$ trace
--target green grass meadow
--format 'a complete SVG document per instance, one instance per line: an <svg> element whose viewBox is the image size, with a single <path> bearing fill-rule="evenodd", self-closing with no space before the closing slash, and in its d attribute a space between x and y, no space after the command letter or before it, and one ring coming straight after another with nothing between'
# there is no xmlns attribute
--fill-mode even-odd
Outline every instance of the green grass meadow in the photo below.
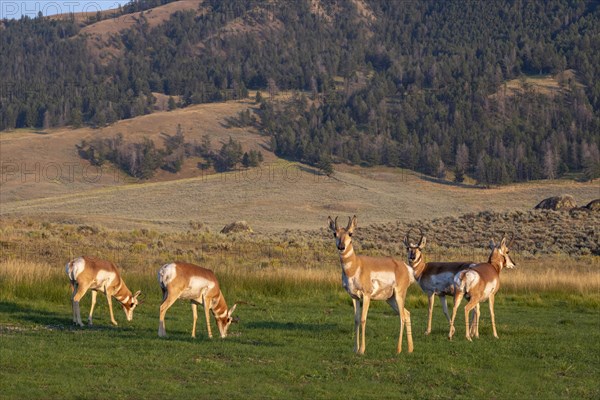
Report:
<svg viewBox="0 0 600 400"><path fill-rule="evenodd" d="M277 398L351 399L356 398L463 399L594 399L600 398L600 320L598 296L558 293L499 293L495 304L499 340L492 337L487 303L482 305L480 338L471 343L464 340L464 314L461 306L457 319L457 334L452 342L447 339L447 325L438 302L434 311L434 330L430 336L424 336L427 311L425 297L416 286L411 287L407 302L413 320L414 354L406 353L394 354L399 325L398 318L385 303L372 302L367 325L367 348L364 357L353 354L353 319L351 302L339 284L295 285L281 281L237 285L225 275L222 284L224 293L230 305L237 300L246 301L235 310L241 321L230 328L230 337L208 340L203 315L199 313L197 339L191 339L192 314L189 302L179 301L168 312L166 318L167 338L157 337L160 290L151 277L133 277L127 282L131 289L141 288L147 292L145 303L136 310L133 321L128 323L120 308L114 310L119 327L110 326L106 299L99 294L93 327L72 327L68 283L56 276L45 283L45 289L37 282L34 287L0 285L0 340L0 399L46 398L51 399ZM82 302L82 320L88 317L90 294ZM218 331L212 318L213 333Z"/></svg>

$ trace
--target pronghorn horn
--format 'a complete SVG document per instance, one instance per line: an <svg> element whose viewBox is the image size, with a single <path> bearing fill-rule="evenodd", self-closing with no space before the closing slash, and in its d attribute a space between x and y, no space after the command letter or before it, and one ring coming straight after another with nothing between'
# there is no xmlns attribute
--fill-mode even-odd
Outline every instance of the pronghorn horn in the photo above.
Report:
<svg viewBox="0 0 600 400"><path fill-rule="evenodd" d="M412 232L413 228L409 228L408 232L406 233L405 240L405 244L406 246L410 246L411 242L410 241L410 233Z"/></svg>
<svg viewBox="0 0 600 400"><path fill-rule="evenodd" d="M515 239L515 234L513 230L511 233L511 236L509 242L507 246L509 248L511 247Z"/></svg>
<svg viewBox="0 0 600 400"><path fill-rule="evenodd" d="M338 220L338 216L336 216L334 222L335 227L336 231L338 229L338 225L337 220Z"/></svg>
<svg viewBox="0 0 600 400"><path fill-rule="evenodd" d="M420 227L418 228L421 236L419 240L419 244L421 244L425 235L424 234L423 230Z"/></svg>

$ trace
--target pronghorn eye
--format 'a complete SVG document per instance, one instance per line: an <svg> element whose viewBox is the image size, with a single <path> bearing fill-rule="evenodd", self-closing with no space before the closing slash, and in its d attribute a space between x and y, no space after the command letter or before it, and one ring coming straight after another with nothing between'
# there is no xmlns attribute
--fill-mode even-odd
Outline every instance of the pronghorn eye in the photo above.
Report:
<svg viewBox="0 0 600 400"><path fill-rule="evenodd" d="M352 237L352 233L347 234L351 237Z"/></svg>
<svg viewBox="0 0 600 400"><path fill-rule="evenodd" d="M337 235L334 231L333 236L334 238L338 236Z"/></svg>

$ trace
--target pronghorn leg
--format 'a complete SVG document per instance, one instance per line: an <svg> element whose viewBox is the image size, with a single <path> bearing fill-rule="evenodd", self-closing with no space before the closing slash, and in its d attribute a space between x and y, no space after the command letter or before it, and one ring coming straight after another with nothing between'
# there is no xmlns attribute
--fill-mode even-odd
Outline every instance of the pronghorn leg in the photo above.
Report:
<svg viewBox="0 0 600 400"><path fill-rule="evenodd" d="M81 320L80 305L80 301L83 297L91 285L91 281L87 286L81 286L77 283L73 286L76 288L73 294L72 303L73 301L74 317L74 322L80 326L84 326Z"/></svg>
<svg viewBox="0 0 600 400"><path fill-rule="evenodd" d="M479 338L479 331L480 309L480 303L478 303L471 313L471 322L470 333L471 337L474 337Z"/></svg>
<svg viewBox="0 0 600 400"><path fill-rule="evenodd" d="M366 328L366 323L370 301L370 296L364 296L363 299L361 318L360 322L361 326L361 343L357 354L364 354L366 346L366 340L365 336Z"/></svg>
<svg viewBox="0 0 600 400"><path fill-rule="evenodd" d="M196 338L196 325L198 316L197 313L197 303L193 301L192 300L191 304L193 315L193 320L192 337L195 338Z"/></svg>
<svg viewBox="0 0 600 400"><path fill-rule="evenodd" d="M471 337L471 333L469 323L469 312L477 307L478 301L472 296L469 302L465 307L465 315L466 335L466 339L470 341L472 341Z"/></svg>
<svg viewBox="0 0 600 400"><path fill-rule="evenodd" d="M97 291L92 289L91 296L92 294L90 312L88 318L88 325L92 326L93 324L92 319L94 308L96 303L97 295Z"/></svg>
<svg viewBox="0 0 600 400"><path fill-rule="evenodd" d="M454 324L457 311L457 310L464 295L461 291L457 291L456 293L455 291L453 310L452 316L450 322L449 339L453 339L452 338L455 332Z"/></svg>
<svg viewBox="0 0 600 400"><path fill-rule="evenodd" d="M158 336L161 337L166 337L165 320L164 322L166 312L174 303L177 299L177 296L169 296L169 292L163 291L163 301L160 306Z"/></svg>
<svg viewBox="0 0 600 400"><path fill-rule="evenodd" d="M495 322L494 303L494 296L496 296L492 293L489 298L489 303L491 320L492 324L493 334L495 338L499 338L497 332Z"/></svg>
<svg viewBox="0 0 600 400"><path fill-rule="evenodd" d="M115 320L112 305L112 292L111 294L105 286L104 291L105 295L106 295L109 308L111 323L116 326L118 325L117 321Z"/></svg>
<svg viewBox="0 0 600 400"><path fill-rule="evenodd" d="M429 335L431 333L432 325L432 317L433 309L434 305L435 295L434 293L429 293L428 296L428 322L427 329L425 333L425 335Z"/></svg>
<svg viewBox="0 0 600 400"><path fill-rule="evenodd" d="M396 352L401 354L402 348L403 334L404 330L406 314L405 316L406 311L404 307L404 299L400 293L396 289L394 292L394 299L395 307L393 307L398 313L400 321L400 328Z"/></svg>
<svg viewBox="0 0 600 400"><path fill-rule="evenodd" d="M447 300L445 295L440 295L440 302L441 300L442 309L446 317L448 322L450 322L450 316L448 311Z"/></svg>
<svg viewBox="0 0 600 400"><path fill-rule="evenodd" d="M75 293L76 295L77 286L76 282L72 282L70 283L71 291L71 299L73 323L76 324L77 324L77 316L75 308L74 299Z"/></svg>
<svg viewBox="0 0 600 400"><path fill-rule="evenodd" d="M404 309L404 315L405 327L407 336L408 352L411 353L413 352L413 346L412 333L411 320L410 313L405 307Z"/></svg>
<svg viewBox="0 0 600 400"><path fill-rule="evenodd" d="M355 353L359 353L360 343L360 326L361 306L360 301L355 299L352 299L353 303L354 313L354 325L355 345L354 349Z"/></svg>
<svg viewBox="0 0 600 400"><path fill-rule="evenodd" d="M212 339L212 334L210 322L210 314L209 316L210 304L212 300L212 299L203 295L203 305L205 313L205 316L208 333L208 337Z"/></svg>

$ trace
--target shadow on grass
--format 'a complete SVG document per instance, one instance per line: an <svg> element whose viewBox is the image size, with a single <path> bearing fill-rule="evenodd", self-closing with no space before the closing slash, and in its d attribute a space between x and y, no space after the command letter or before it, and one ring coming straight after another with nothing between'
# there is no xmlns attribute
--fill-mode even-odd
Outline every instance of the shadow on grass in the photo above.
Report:
<svg viewBox="0 0 600 400"><path fill-rule="evenodd" d="M329 323L327 324L312 324L292 322L266 321L259 321L257 322L248 323L246 326L251 329L267 329L274 330L297 331L316 332L320 332L329 331L337 328L337 325Z"/></svg>
<svg viewBox="0 0 600 400"><path fill-rule="evenodd" d="M24 322L33 323L39 325L49 326L68 325L71 321L66 318L64 314L58 314L54 312L36 309L12 302L2 301L4 302L0 302L0 313L9 315L11 320L12 319L18 320Z"/></svg>
<svg viewBox="0 0 600 400"><path fill-rule="evenodd" d="M43 310L37 309L21 304L12 302L0 301L0 314L5 314L9 316L8 321L19 322L26 324L33 324L37 326L52 330L87 330L92 331L111 330L118 329L118 327L99 325L87 326L81 327L74 325L69 315Z"/></svg>

